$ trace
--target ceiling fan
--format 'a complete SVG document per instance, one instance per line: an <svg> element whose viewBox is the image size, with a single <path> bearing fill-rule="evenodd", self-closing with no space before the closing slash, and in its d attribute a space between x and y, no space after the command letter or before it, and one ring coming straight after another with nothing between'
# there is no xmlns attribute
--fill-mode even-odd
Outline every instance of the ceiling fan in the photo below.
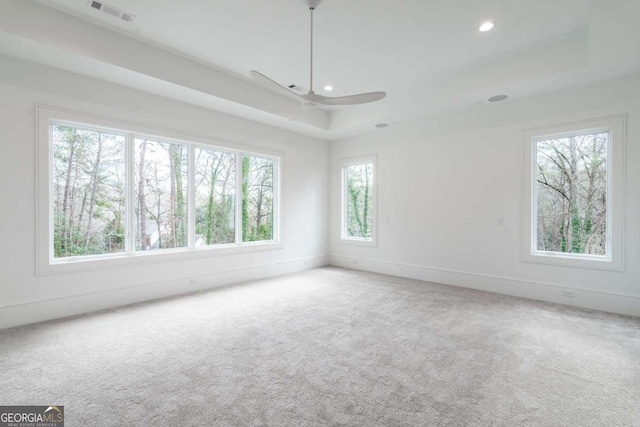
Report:
<svg viewBox="0 0 640 427"><path fill-rule="evenodd" d="M308 6L310 10L310 89L308 93L304 94L297 94L261 73L254 70L250 72L253 78L274 90L297 98L303 105L304 109L316 108L324 106L342 106L363 104L373 102L382 99L386 96L386 92L374 92L338 97L330 97L316 94L313 90L313 12L322 0L303 0Z"/></svg>

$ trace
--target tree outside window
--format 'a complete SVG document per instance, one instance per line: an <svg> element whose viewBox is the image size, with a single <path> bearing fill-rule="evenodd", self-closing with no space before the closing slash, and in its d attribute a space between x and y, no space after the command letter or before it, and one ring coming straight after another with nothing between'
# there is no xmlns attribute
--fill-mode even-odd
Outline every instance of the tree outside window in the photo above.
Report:
<svg viewBox="0 0 640 427"><path fill-rule="evenodd" d="M265 241L272 240L274 236L273 218L274 182L274 163L271 159L249 156L243 156L242 161L242 218L243 242Z"/></svg>
<svg viewBox="0 0 640 427"><path fill-rule="evenodd" d="M343 194L342 227L342 239L355 242L374 243L375 228L375 159L367 158L360 160L355 160L344 164L342 168Z"/></svg>
<svg viewBox="0 0 640 427"><path fill-rule="evenodd" d="M625 116L608 117L552 126L525 131L524 200L523 261L537 263L574 267L621 271L624 267L624 174Z"/></svg>
<svg viewBox="0 0 640 427"><path fill-rule="evenodd" d="M136 250L143 251L186 247L188 242L187 229L187 163L188 147L184 145L150 140L137 137L134 141L135 155L135 170L136 228Z"/></svg>
<svg viewBox="0 0 640 427"><path fill-rule="evenodd" d="M541 251L580 254L607 255L607 157L609 134L605 132L574 135L537 141L537 225L536 248Z"/></svg>
<svg viewBox="0 0 640 427"><path fill-rule="evenodd" d="M243 246L247 243L277 243L276 210L277 183L279 162L276 157L264 156L173 140L147 137L140 134L96 125L46 121L48 139L40 145L46 159L47 185L42 185L48 199L46 214L46 240L42 239L43 253L47 253L47 264L70 263L87 259L114 258L150 252L162 252L226 246Z"/></svg>
<svg viewBox="0 0 640 427"><path fill-rule="evenodd" d="M53 258L121 253L125 251L125 136L117 134L56 124L52 126L51 137L53 175Z"/></svg>

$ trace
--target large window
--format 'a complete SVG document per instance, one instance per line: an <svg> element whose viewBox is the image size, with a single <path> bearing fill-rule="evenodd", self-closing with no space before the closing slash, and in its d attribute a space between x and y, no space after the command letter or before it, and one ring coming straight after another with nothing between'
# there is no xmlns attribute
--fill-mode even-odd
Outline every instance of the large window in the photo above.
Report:
<svg viewBox="0 0 640 427"><path fill-rule="evenodd" d="M208 249L233 250L272 246L278 243L278 191L279 157L230 147L212 147L205 141L187 141L172 134L152 136L148 129L39 107L39 230L39 271L48 272L83 261L110 262L133 259L138 255L155 253L166 255Z"/></svg>
<svg viewBox="0 0 640 427"><path fill-rule="evenodd" d="M527 199L528 229L525 235L525 260L529 261L595 268L622 269L622 192L624 136L623 117L614 118L527 132Z"/></svg>
<svg viewBox="0 0 640 427"><path fill-rule="evenodd" d="M90 255L125 253L125 178L126 172L124 160L126 145L124 135L111 132L100 131L57 123L52 123L50 133L52 152L52 180L53 228L52 242L54 259Z"/></svg>
<svg viewBox="0 0 640 427"><path fill-rule="evenodd" d="M185 145L167 142L162 142L142 137L134 137L134 186L136 206L135 211L135 251L146 251L173 248L183 248L188 246L187 223L187 201L188 193L187 160L189 147Z"/></svg>
<svg viewBox="0 0 640 427"><path fill-rule="evenodd" d="M273 202L274 162L270 159L255 157L243 156L242 161L242 218L243 242L252 242L266 240L271 240L273 237Z"/></svg>
<svg viewBox="0 0 640 427"><path fill-rule="evenodd" d="M236 238L235 233L235 224L236 188L237 175L236 162L237 156L233 153L207 149L196 148L195 210L196 246L202 246L234 243Z"/></svg>
<svg viewBox="0 0 640 427"><path fill-rule="evenodd" d="M375 245L376 221L376 188L375 184L376 162L375 156L344 161L341 165L342 187L342 226L341 237L343 241Z"/></svg>

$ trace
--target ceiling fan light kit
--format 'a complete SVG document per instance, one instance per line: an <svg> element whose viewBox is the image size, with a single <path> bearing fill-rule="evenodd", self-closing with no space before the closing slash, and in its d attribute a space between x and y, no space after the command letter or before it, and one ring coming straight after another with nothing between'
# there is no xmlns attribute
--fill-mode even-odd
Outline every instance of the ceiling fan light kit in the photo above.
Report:
<svg viewBox="0 0 640 427"><path fill-rule="evenodd" d="M305 94L297 94L292 92L285 87L261 73L255 70L251 70L252 77L256 80L276 91L297 98L302 104L305 109L316 108L323 106L340 106L364 104L376 101L382 99L386 96L386 92L374 92L352 95L337 97L329 97L316 94L313 90L313 15L314 11L322 0L304 0L310 11L310 90Z"/></svg>

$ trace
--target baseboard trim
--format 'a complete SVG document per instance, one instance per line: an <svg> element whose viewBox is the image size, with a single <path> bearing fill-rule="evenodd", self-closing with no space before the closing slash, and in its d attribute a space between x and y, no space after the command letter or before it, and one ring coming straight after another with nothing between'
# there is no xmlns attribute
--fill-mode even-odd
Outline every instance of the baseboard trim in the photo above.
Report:
<svg viewBox="0 0 640 427"><path fill-rule="evenodd" d="M324 266L329 264L329 255L322 255L257 265L239 269L230 269L206 275L198 275L199 281L197 285L190 284L190 277L173 280L138 283L125 286L97 290L86 293L64 296L53 299L40 300L0 306L0 330L12 327L72 316L168 297L181 295L247 281L276 276Z"/></svg>
<svg viewBox="0 0 640 427"><path fill-rule="evenodd" d="M538 282L506 277L401 263L375 260L366 258L339 256L331 255L330 260L330 265L408 278L442 284L492 292L531 299L579 307L632 316L640 317L640 296L620 294L574 287L568 287L550 283ZM575 298L569 298L562 295L563 290L574 292Z"/></svg>

